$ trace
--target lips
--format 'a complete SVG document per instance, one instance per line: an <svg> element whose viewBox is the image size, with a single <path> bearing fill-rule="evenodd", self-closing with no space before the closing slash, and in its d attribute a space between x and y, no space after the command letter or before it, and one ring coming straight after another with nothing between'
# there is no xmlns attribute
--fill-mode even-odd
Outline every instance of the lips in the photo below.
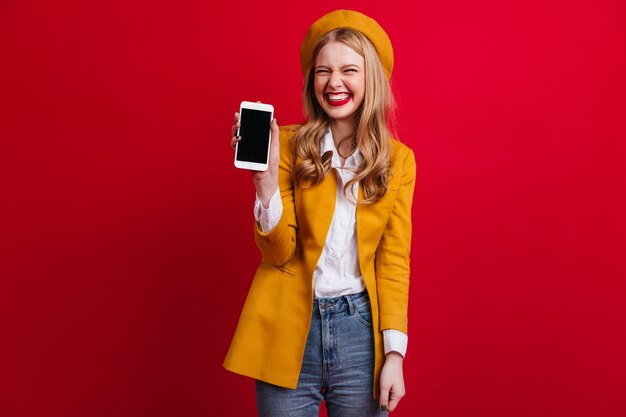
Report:
<svg viewBox="0 0 626 417"><path fill-rule="evenodd" d="M351 100L352 96L350 93L347 93L344 92L340 93L328 93L324 94L324 97L327 103L332 106L341 106L347 103Z"/></svg>

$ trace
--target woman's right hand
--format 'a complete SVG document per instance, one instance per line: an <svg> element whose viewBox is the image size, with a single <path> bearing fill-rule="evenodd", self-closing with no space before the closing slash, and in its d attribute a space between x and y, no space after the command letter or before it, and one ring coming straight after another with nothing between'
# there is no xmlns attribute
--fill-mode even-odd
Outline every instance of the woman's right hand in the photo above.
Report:
<svg viewBox="0 0 626 417"><path fill-rule="evenodd" d="M257 171L251 170L253 181L255 185L256 191L262 203L265 208L269 207L269 201L278 188L278 168L280 159L279 130L275 117L271 122L270 156L267 171ZM231 146L234 150L237 143L241 140L241 136L236 136L239 128L239 112L235 112L234 119L234 123L231 130L232 133Z"/></svg>

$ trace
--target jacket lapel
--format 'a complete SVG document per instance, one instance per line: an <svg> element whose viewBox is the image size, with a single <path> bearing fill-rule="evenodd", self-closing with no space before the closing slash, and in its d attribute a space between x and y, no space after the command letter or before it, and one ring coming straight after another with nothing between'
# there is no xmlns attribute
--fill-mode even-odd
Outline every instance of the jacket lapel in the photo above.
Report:
<svg viewBox="0 0 626 417"><path fill-rule="evenodd" d="M299 237L303 246L311 249L304 252L306 258L306 262L311 276L322 252L333 216L336 202L337 180L334 171L319 184L310 188L298 189L301 194L299 207L297 207L298 219Z"/></svg>

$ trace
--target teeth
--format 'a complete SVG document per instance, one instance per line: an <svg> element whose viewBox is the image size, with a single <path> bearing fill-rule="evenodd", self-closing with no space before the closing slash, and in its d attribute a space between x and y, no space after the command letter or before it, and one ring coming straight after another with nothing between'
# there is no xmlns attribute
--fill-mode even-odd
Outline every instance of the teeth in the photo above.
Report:
<svg viewBox="0 0 626 417"><path fill-rule="evenodd" d="M341 101L346 99L350 96L348 95L350 94L344 93L340 94L328 94L329 99L332 101Z"/></svg>

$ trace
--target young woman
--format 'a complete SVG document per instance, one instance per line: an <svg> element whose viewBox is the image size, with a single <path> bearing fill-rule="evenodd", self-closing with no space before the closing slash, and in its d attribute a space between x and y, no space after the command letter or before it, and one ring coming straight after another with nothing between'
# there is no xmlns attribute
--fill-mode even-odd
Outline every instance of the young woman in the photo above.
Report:
<svg viewBox="0 0 626 417"><path fill-rule="evenodd" d="M393 49L385 31L372 19L356 11L338 10L325 15L311 26L301 47L301 64L305 76L303 98L307 119L304 124L279 128L275 118L271 126L271 162L267 172L252 172L256 191L254 236L263 258L255 275L224 365L226 369L256 379L257 406L260 416L318 416L321 401L325 399L329 417L382 416L394 410L405 392L402 365L407 343L407 318L411 232L411 209L416 170L413 151L393 138L387 124L393 115L394 102L388 81L393 68ZM234 136L238 126L238 113L232 131ZM242 138L233 136L232 147Z"/></svg>

